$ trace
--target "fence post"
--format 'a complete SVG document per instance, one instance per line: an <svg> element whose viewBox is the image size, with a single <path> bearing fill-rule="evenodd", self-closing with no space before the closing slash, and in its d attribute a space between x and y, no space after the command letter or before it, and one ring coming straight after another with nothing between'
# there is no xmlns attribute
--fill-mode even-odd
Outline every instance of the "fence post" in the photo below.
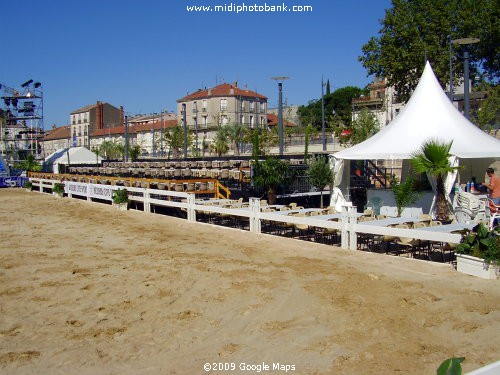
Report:
<svg viewBox="0 0 500 375"><path fill-rule="evenodd" d="M143 196L144 212L149 213L151 212L150 196L150 192L149 189L145 188L147 189L143 189Z"/></svg>
<svg viewBox="0 0 500 375"><path fill-rule="evenodd" d="M187 220L191 222L196 222L196 212L194 207L195 203L195 194L188 194L187 201L187 206L188 204L187 211Z"/></svg>
<svg viewBox="0 0 500 375"><path fill-rule="evenodd" d="M90 189L91 191L91 184L89 183L87 183L87 201L92 201L91 196Z"/></svg>
<svg viewBox="0 0 500 375"><path fill-rule="evenodd" d="M357 250L357 234L355 230L354 229L354 225L356 224L357 220L356 216L357 208L356 206L350 206L349 208L348 206L349 226L349 249L352 250Z"/></svg>
<svg viewBox="0 0 500 375"><path fill-rule="evenodd" d="M260 199L258 198L249 198L249 202L250 214L249 220L250 232L257 233L261 233L260 211Z"/></svg>
<svg viewBox="0 0 500 375"><path fill-rule="evenodd" d="M342 206L341 209L341 246L344 250L349 248L348 228L349 220L348 211L348 207L346 206Z"/></svg>

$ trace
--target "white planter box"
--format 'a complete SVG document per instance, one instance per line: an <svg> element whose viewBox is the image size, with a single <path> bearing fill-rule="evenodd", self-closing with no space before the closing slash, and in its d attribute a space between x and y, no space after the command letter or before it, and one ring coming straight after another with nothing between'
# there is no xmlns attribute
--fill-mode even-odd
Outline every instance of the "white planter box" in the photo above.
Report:
<svg viewBox="0 0 500 375"><path fill-rule="evenodd" d="M124 211L128 210L128 203L120 203L118 204L114 203L112 204L116 209Z"/></svg>
<svg viewBox="0 0 500 375"><path fill-rule="evenodd" d="M63 194L57 193L55 192L51 193L56 197L58 198L62 198L63 196Z"/></svg>
<svg viewBox="0 0 500 375"><path fill-rule="evenodd" d="M499 273L499 266L489 264L485 263L483 259L463 254L456 254L457 264L457 271L470 275L486 279L498 279Z"/></svg>

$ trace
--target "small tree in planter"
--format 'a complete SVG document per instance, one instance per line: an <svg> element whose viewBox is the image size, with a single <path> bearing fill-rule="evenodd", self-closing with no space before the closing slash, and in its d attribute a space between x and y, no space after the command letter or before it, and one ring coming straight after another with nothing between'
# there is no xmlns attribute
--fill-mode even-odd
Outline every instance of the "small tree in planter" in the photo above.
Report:
<svg viewBox="0 0 500 375"><path fill-rule="evenodd" d="M64 184L62 183L55 183L53 187L52 192L56 195L60 196L61 198L64 194Z"/></svg>
<svg viewBox="0 0 500 375"><path fill-rule="evenodd" d="M333 183L334 173L331 169L325 157L320 155L316 157L309 163L309 167L307 172L311 185L320 190L321 194L320 199L320 207L323 208L323 189L328 185Z"/></svg>
<svg viewBox="0 0 500 375"><path fill-rule="evenodd" d="M129 200L128 195L128 191L125 189L118 189L113 192L112 197L113 204L119 208L119 209L126 210L128 206Z"/></svg>
<svg viewBox="0 0 500 375"><path fill-rule="evenodd" d="M28 190L31 191L33 190L33 185L31 181L29 180L28 180L24 183L23 187Z"/></svg>

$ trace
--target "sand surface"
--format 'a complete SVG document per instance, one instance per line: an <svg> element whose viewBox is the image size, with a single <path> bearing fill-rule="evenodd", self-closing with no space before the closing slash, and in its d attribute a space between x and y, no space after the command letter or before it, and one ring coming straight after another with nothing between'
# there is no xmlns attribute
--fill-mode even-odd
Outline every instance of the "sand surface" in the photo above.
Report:
<svg viewBox="0 0 500 375"><path fill-rule="evenodd" d="M294 374L433 374L444 359L454 356L466 356L463 368L468 371L500 359L500 283L459 274L449 266L382 255L349 251L330 246L233 230L135 211L121 212L110 206L15 189L0 189L0 374L205 374L204 363L235 364L235 371L209 371L213 374L256 374L263 363L262 374L285 374L284 368L272 371L274 364L295 366ZM254 366L253 370L241 370L242 363Z"/></svg>

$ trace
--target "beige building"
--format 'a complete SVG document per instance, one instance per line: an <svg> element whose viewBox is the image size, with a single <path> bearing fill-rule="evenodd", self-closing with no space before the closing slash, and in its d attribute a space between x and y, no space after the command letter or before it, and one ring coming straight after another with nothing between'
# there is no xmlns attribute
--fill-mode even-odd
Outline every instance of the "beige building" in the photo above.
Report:
<svg viewBox="0 0 500 375"><path fill-rule="evenodd" d="M374 82L368 86L369 90L369 94L365 96L363 95L358 98L353 98L352 103L352 119L355 120L363 108L367 108L376 118L381 129L393 120L404 106L404 104L399 102L395 91L393 87L387 85L386 79L375 78Z"/></svg>
<svg viewBox="0 0 500 375"><path fill-rule="evenodd" d="M123 107L119 109L107 103L97 101L96 104L83 107L70 113L71 139L71 146L84 146L90 149L90 134L98 130L106 129L122 125L123 123Z"/></svg>
<svg viewBox="0 0 500 375"><path fill-rule="evenodd" d="M252 128L263 126L267 126L267 97L251 90L239 88L237 83L231 84L225 83L215 87L197 91L177 100L177 111L179 120L182 122L184 108L186 111L186 122L189 129L204 132L216 129L218 126L236 123Z"/></svg>
<svg viewBox="0 0 500 375"><path fill-rule="evenodd" d="M42 144L42 154L43 158L44 158L56 151L60 149L63 149L71 146L71 125L66 126L58 127L53 126L51 130L47 131L44 136Z"/></svg>

